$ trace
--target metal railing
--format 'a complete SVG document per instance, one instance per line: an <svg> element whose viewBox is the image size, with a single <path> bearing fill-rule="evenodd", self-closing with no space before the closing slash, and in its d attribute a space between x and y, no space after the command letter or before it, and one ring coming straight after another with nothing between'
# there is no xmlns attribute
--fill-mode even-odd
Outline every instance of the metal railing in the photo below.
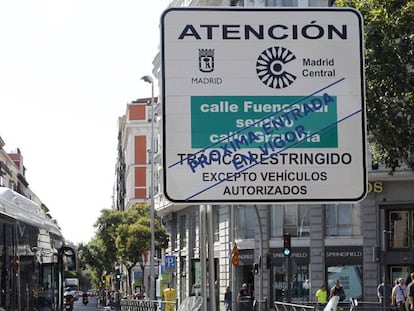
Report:
<svg viewBox="0 0 414 311"><path fill-rule="evenodd" d="M315 310L315 308L314 306L302 305L290 303L283 302L279 302L275 301L274 304L276 311L298 311Z"/></svg>
<svg viewBox="0 0 414 311"><path fill-rule="evenodd" d="M384 306L378 302L369 302L359 301L355 299L352 299L348 302L340 302L338 305L339 308L344 311L388 311L395 310L395 308L391 306ZM281 302L277 302L277 300L274 304L276 311L306 311L311 310L320 311L324 311L324 306L319 306L314 302L310 302L302 304L304 305L291 303Z"/></svg>
<svg viewBox="0 0 414 311"><path fill-rule="evenodd" d="M369 302L359 301L355 299L351 301L351 306L349 310L352 311L388 311L395 310L395 307L391 306L385 306L382 304L378 302Z"/></svg>
<svg viewBox="0 0 414 311"><path fill-rule="evenodd" d="M268 311L268 304L267 299L263 299L265 300L254 300L253 303L253 310L256 311Z"/></svg>
<svg viewBox="0 0 414 311"><path fill-rule="evenodd" d="M158 301L142 300L130 300L122 299L120 303L120 310L123 311L158 311Z"/></svg>

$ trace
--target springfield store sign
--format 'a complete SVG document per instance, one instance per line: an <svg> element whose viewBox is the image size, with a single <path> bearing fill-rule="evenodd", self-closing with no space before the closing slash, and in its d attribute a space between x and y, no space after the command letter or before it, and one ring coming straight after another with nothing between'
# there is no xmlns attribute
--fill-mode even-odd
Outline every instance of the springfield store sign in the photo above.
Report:
<svg viewBox="0 0 414 311"><path fill-rule="evenodd" d="M164 12L161 19L162 47L163 147L164 193L169 200L178 203L201 202L322 202L337 201L354 202L363 199L367 191L363 54L362 19L359 13L351 9L325 8L312 9L242 8L171 8Z"/></svg>

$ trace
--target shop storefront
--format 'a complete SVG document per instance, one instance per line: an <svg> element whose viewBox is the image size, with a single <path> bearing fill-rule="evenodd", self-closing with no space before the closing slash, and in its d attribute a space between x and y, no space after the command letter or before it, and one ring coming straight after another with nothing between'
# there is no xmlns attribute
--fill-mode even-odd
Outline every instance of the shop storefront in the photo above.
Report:
<svg viewBox="0 0 414 311"><path fill-rule="evenodd" d="M290 258L285 256L284 257L282 248L277 248L273 249L270 249L269 258L271 257L271 262L269 266L270 274L270 284L273 284L270 288L270 301L287 301L288 293L287 273L290 275L290 297L292 302L298 302L309 301L309 265L310 261L309 250L308 248L293 248Z"/></svg>
<svg viewBox="0 0 414 311"><path fill-rule="evenodd" d="M254 262L254 249L246 249L244 250L239 250L239 265L234 268L235 272L234 289L235 297L241 288L243 283L247 283L249 292L254 297L254 275L252 270Z"/></svg>
<svg viewBox="0 0 414 311"><path fill-rule="evenodd" d="M362 274L363 250L361 246L328 246L325 248L325 252L327 283L328 289L333 288L335 280L339 280L344 289L346 297L345 300L349 300L351 297L359 299L363 296L363 288L362 284L363 278Z"/></svg>

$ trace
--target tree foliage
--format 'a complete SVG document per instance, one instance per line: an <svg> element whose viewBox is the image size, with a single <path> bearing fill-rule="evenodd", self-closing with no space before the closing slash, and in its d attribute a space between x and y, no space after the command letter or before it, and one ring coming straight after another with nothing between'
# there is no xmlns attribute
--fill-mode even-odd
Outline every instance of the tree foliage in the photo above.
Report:
<svg viewBox="0 0 414 311"><path fill-rule="evenodd" d="M96 288L99 287L103 275L111 271L114 263L107 259L106 254L106 247L104 247L104 243L100 238L95 237L85 245L82 244L78 246L78 255L80 260L83 264L90 274L91 282Z"/></svg>
<svg viewBox="0 0 414 311"><path fill-rule="evenodd" d="M123 223L123 213L117 210L111 209L104 209L95 224L95 226L97 229L96 233L96 237L101 248L102 254L105 258L105 264L113 265L113 263L117 261L118 256L117 254L115 241L118 227ZM111 271L112 266L105 266L106 271Z"/></svg>
<svg viewBox="0 0 414 311"><path fill-rule="evenodd" d="M414 85L414 0L337 0L335 5L340 6L353 7L360 11L364 18L365 30L365 48L368 132L371 151L375 160L395 170L398 161L404 162L414 169Z"/></svg>
<svg viewBox="0 0 414 311"><path fill-rule="evenodd" d="M124 212L112 209L104 209L95 224L97 229L95 238L83 247L82 252L82 260L87 264L89 269L93 270L93 280L99 283L101 276L114 271L115 263L125 265L130 276L132 268L139 264L143 272L146 263L144 258L150 249L151 234L150 223L150 209L148 204L136 204ZM168 236L158 217L155 217L155 244L157 250L168 247ZM130 289L132 284L128 283ZM144 279L144 273L142 275Z"/></svg>
<svg viewBox="0 0 414 311"><path fill-rule="evenodd" d="M140 204L136 204L123 213L123 222L117 229L117 234L115 243L117 248L119 257L122 264L126 266L129 276L133 267L139 264L142 271L142 283L144 280L144 270L148 252L150 249L151 236L150 219L150 209L149 205ZM168 245L168 236L165 230L162 226L158 218L155 218L155 225L154 229L155 235L155 243L156 249L166 248Z"/></svg>

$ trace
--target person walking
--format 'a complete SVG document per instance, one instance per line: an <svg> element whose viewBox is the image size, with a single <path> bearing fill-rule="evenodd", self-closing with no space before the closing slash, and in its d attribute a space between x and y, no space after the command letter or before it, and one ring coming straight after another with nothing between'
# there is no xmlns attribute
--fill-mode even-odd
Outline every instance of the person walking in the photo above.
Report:
<svg viewBox="0 0 414 311"><path fill-rule="evenodd" d="M329 298L330 299L335 296L338 296L339 298L339 302L341 302L345 300L345 292L342 285L341 286L340 282L338 278L335 282L334 286L330 289L330 293ZM338 311L342 309L338 305L337 309Z"/></svg>
<svg viewBox="0 0 414 311"><path fill-rule="evenodd" d="M380 304L382 304L386 303L387 305L390 303L391 299L391 295L392 289L391 285L387 282L384 281L384 278L383 278L381 283L377 286L377 297Z"/></svg>
<svg viewBox="0 0 414 311"><path fill-rule="evenodd" d="M226 291L224 297L225 310L228 311L232 311L232 292L230 286L227 286Z"/></svg>
<svg viewBox="0 0 414 311"><path fill-rule="evenodd" d="M406 302L406 310L409 311L414 311L414 272L410 274L411 280L411 281L407 286L406 290L408 298Z"/></svg>
<svg viewBox="0 0 414 311"><path fill-rule="evenodd" d="M239 307L239 311L249 311L252 309L250 308L251 302L251 297L248 288L247 283L243 283L242 287L239 291L237 298L237 300Z"/></svg>
<svg viewBox="0 0 414 311"><path fill-rule="evenodd" d="M247 283L243 283L242 287L239 292L237 297L237 301L240 302L245 297L250 297L250 294L248 288Z"/></svg>
<svg viewBox="0 0 414 311"><path fill-rule="evenodd" d="M406 297L406 288L405 283L403 278L398 278L397 284L393 287L392 292L392 305L397 308L398 311L406 311L405 305Z"/></svg>
<svg viewBox="0 0 414 311"><path fill-rule="evenodd" d="M327 303L328 299L328 294L326 288L326 287L323 283L320 288L316 291L315 296L317 304L317 308L323 310Z"/></svg>
<svg viewBox="0 0 414 311"><path fill-rule="evenodd" d="M378 299L381 304L383 303L384 293L384 288L385 284L383 280L382 283L380 283L377 287L377 297Z"/></svg>

